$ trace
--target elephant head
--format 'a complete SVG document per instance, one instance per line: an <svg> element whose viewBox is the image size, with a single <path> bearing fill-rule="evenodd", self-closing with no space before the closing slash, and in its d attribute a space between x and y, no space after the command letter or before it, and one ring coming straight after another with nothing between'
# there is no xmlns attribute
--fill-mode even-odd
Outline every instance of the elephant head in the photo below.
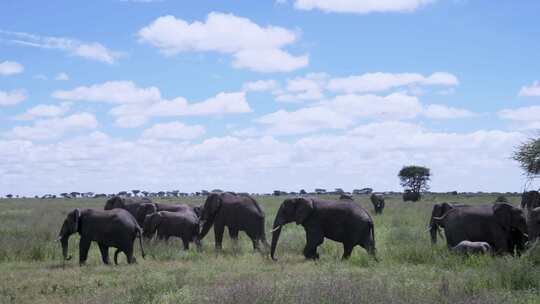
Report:
<svg viewBox="0 0 540 304"><path fill-rule="evenodd" d="M61 241L63 258L66 260L70 260L72 257L70 254L68 257L68 241L70 236L75 233L79 230L79 226L81 213L80 209L75 209L68 213L64 221L57 239Z"/></svg>
<svg viewBox="0 0 540 304"><path fill-rule="evenodd" d="M112 198L108 199L105 205L104 210L110 210L116 208L124 208L125 204L123 199L121 197L117 196L116 196Z"/></svg>
<svg viewBox="0 0 540 304"><path fill-rule="evenodd" d="M162 217L160 212L156 212L151 214L146 215L144 220L143 223L143 236L146 238L152 238L154 235L158 227L162 220Z"/></svg>
<svg viewBox="0 0 540 304"><path fill-rule="evenodd" d="M202 213L203 206L201 205L195 205L197 206L193 206L193 210L194 212L197 216L199 218L201 217Z"/></svg>
<svg viewBox="0 0 540 304"><path fill-rule="evenodd" d="M527 225L524 214L522 210L511 205L506 203L495 203L493 207L494 216L500 225L510 232L514 229L524 234L528 233L527 232Z"/></svg>
<svg viewBox="0 0 540 304"><path fill-rule="evenodd" d="M152 214L157 212L157 206L153 203L142 203L137 209L136 215L136 219L139 224L139 225L143 225L144 222L147 215Z"/></svg>
<svg viewBox="0 0 540 304"><path fill-rule="evenodd" d="M216 215L220 209L222 204L222 194L215 193L211 193L207 198L204 205L200 211L200 216L201 238L202 238L206 235L212 225Z"/></svg>
<svg viewBox="0 0 540 304"><path fill-rule="evenodd" d="M540 236L540 206L529 211L527 216L528 232L529 238L529 242L532 243L537 240Z"/></svg>
<svg viewBox="0 0 540 304"><path fill-rule="evenodd" d="M534 191L528 191L523 193L522 196L521 205L522 209L529 209L527 210L533 209L537 207L540 207L540 194L538 191L532 190Z"/></svg>
<svg viewBox="0 0 540 304"><path fill-rule="evenodd" d="M275 260L274 254L281 231L283 225L295 221L297 225L304 223L314 210L313 200L309 198L298 197L300 198L291 198L284 200L279 209L277 213L274 221L272 233L271 250L271 258Z"/></svg>
<svg viewBox="0 0 540 304"><path fill-rule="evenodd" d="M439 226L440 226L440 222L436 222L434 218L440 218L447 212L452 209L453 209L453 207L450 203L444 202L445 203L435 204L433 207L432 213L428 227L429 232L430 230L431 240L432 244L435 244L437 241L437 233L441 234L440 233Z"/></svg>

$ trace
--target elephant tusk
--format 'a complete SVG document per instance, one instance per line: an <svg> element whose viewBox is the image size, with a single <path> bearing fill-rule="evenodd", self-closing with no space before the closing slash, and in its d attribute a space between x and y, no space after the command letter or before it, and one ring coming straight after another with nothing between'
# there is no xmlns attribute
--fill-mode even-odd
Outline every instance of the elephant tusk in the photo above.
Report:
<svg viewBox="0 0 540 304"><path fill-rule="evenodd" d="M430 225L428 225L425 230L424 232L427 232L431 230L432 228L432 226Z"/></svg>
<svg viewBox="0 0 540 304"><path fill-rule="evenodd" d="M54 242L56 242L60 241L62 237L61 236L57 236L59 237L54 240Z"/></svg>
<svg viewBox="0 0 540 304"><path fill-rule="evenodd" d="M280 225L271 230L272 233L281 228L283 226Z"/></svg>

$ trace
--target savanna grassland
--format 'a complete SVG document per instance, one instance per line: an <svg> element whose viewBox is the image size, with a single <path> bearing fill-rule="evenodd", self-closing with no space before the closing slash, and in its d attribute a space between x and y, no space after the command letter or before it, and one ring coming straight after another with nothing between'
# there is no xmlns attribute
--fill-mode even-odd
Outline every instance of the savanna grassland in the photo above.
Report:
<svg viewBox="0 0 540 304"><path fill-rule="evenodd" d="M147 257L143 261L137 244L136 251L137 265L127 265L123 255L119 266L102 265L97 244L92 245L87 266L78 267L78 234L70 238L70 252L75 258L63 263L59 244L54 242L66 212L76 207L103 208L105 199L0 200L0 303L287 303L540 303L540 253L534 251L519 258L480 256L466 258L449 254L444 240L432 248L426 228L433 203L445 201L456 201L473 204L494 202L495 196L464 197L463 196L426 196L420 203L403 203L400 197L387 197L384 215L374 217L379 262L375 262L362 248L356 247L350 260L341 262L342 245L328 240L318 249L322 259L316 262L305 261L301 253L306 240L302 227L290 224L283 229L276 253L278 262L271 261L266 253L253 252L249 239L241 234L239 248L233 249L228 234L224 238L224 250L221 254L214 251L212 230L203 242L203 252L197 252L194 245L188 252L180 250L180 241L146 244ZM283 197L256 197L267 213L266 225L268 239L271 224ZM373 214L368 196L356 196L356 200ZM182 198L177 201L191 204L202 203L203 198ZM516 205L520 197L508 197Z"/></svg>

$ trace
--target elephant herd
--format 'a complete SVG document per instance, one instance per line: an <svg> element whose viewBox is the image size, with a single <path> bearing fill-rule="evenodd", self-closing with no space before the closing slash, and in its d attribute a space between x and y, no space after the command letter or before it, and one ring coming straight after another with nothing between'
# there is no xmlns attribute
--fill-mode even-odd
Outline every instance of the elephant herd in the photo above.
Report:
<svg viewBox="0 0 540 304"><path fill-rule="evenodd" d="M302 253L306 259L319 259L317 249L326 238L343 244L343 259L349 258L356 244L363 248L376 260L374 221L368 211L353 201L352 197L341 197L337 202L308 197L286 198L280 206L273 222L271 245L267 241L265 231L265 213L257 201L249 195L225 192L210 194L202 206L193 206L182 204L174 205L154 203L148 198L131 198L116 196L107 201L103 210L89 209L75 209L68 213L62 225L58 239L61 243L63 258L69 261L68 248L68 238L76 232L80 234L79 251L79 264L85 264L92 240L99 245L103 263L109 264L109 247L116 248L114 260L117 265L118 253L124 253L129 264L135 263L134 250L135 239L139 239L142 258L145 256L142 238L168 240L171 236L181 238L185 250L193 243L200 249L202 240L213 226L216 250L221 250L224 231L226 226L232 240L236 245L239 232L244 232L251 239L254 250L259 250L261 245L270 248L270 256L274 261L281 230L284 225L294 222L304 228L306 235L306 244ZM433 245L437 242L437 234L442 235L439 229L443 229L448 247L454 252L468 254L474 253L515 254L520 255L530 243L540 235L540 194L534 190L523 194L521 209L505 203L472 206L455 203L434 204L428 227ZM382 214L385 205L384 197L380 194L373 194L370 199L376 214Z"/></svg>

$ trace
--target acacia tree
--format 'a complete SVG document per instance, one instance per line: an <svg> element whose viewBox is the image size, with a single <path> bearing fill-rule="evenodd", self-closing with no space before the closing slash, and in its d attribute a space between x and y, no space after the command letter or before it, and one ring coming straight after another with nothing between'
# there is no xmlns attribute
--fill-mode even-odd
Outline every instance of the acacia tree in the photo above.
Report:
<svg viewBox="0 0 540 304"><path fill-rule="evenodd" d="M533 179L540 176L540 137L535 139L530 139L526 142L517 147L512 157L515 160L520 163L521 168L525 171L525 173L529 179Z"/></svg>
<svg viewBox="0 0 540 304"><path fill-rule="evenodd" d="M413 166L406 166L401 169L398 174L400 181L400 185L406 189L413 193L416 197L420 198L420 193L429 189L428 183L430 180L431 173L429 168L421 166L411 165Z"/></svg>

